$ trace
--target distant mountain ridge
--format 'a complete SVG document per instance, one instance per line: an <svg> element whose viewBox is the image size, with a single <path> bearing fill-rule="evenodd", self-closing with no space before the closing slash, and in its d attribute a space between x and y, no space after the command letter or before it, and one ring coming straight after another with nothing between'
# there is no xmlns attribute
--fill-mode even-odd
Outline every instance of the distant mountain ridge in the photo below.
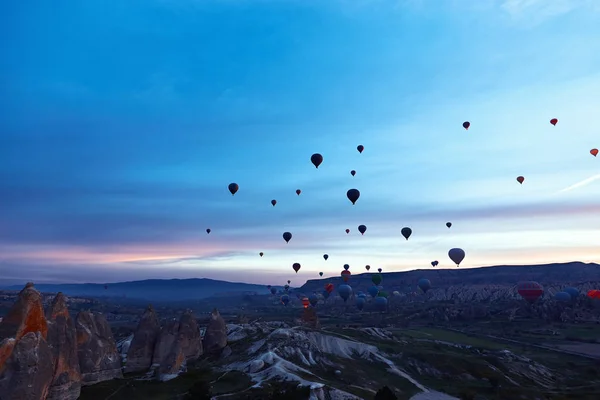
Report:
<svg viewBox="0 0 600 400"><path fill-rule="evenodd" d="M72 284L36 284L36 289L42 292L51 293L62 292L67 295L89 297L121 297L125 296L129 299L139 299L161 301L197 300L230 293L254 292L258 294L267 294L268 290L265 285L250 284L237 282L231 282L202 278L194 278L192 279L154 279L135 281L104 284L96 283ZM24 285L14 285L3 288L7 290L21 290ZM106 290L105 285L109 286Z"/></svg>

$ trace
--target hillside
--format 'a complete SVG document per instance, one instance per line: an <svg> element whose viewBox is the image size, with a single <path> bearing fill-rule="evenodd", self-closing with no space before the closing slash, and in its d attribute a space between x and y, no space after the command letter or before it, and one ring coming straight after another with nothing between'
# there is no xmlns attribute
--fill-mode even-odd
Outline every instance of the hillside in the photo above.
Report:
<svg viewBox="0 0 600 400"><path fill-rule="evenodd" d="M575 285L579 283L600 281L600 265L593 263L571 262L563 263L522 266L498 266L463 269L459 268L449 269L437 269L433 268L399 272L382 272L383 280L382 284L387 291L396 290L401 292L414 290L419 279L424 278L429 279L434 287L440 288L454 286L471 286L486 285L513 286L520 281L533 280L545 285ZM368 287L372 286L371 280L373 273L362 273L363 267L350 269L353 273L349 282L353 289L365 291ZM313 291L321 292L325 284L330 282L337 286L343 283L341 277L308 280L299 290L305 293Z"/></svg>
<svg viewBox="0 0 600 400"><path fill-rule="evenodd" d="M107 284L107 289L104 284L95 284L91 283L81 284L37 284L36 288L42 292L52 293L61 292L71 296L104 297L121 297L125 296L129 299L141 299L155 301L170 301L195 300L232 293L253 292L260 294L268 294L267 288L262 285L229 282L209 279L175 279L167 280L154 279ZM9 290L22 290L22 284L5 288Z"/></svg>

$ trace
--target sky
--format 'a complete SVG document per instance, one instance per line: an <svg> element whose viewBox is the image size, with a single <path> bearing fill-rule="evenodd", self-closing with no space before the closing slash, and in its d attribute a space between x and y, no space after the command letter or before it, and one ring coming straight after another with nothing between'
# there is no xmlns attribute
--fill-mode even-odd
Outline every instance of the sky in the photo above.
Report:
<svg viewBox="0 0 600 400"><path fill-rule="evenodd" d="M431 260L439 260L439 268L456 268L447 256L449 248L462 247L467 255L461 267L572 261L597 262L600 258L600 160L589 153L600 146L600 4L595 0L220 0L57 0L50 2L8 2L0 6L0 196L0 283L45 282L112 282L151 278L208 278L266 284L301 283L319 276L338 276L346 262L354 274L363 272L366 263L385 272L429 268ZM362 195L354 207L345 196L348 189L358 188ZM317 170L309 158L316 151L325 157ZM399 232L406 225L414 231L408 242ZM227 188L232 181L240 185L234 197ZM286 230L294 235L288 244L281 237ZM361 223L368 227L364 237L356 229ZM297 275L291 268L296 261L303 266ZM522 186L515 180L520 174L526 178Z"/></svg>

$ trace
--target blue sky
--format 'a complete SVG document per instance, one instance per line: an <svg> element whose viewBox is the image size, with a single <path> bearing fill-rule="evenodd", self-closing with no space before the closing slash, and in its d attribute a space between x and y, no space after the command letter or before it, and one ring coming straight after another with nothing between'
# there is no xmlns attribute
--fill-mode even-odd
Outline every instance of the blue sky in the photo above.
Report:
<svg viewBox="0 0 600 400"><path fill-rule="evenodd" d="M93 0L82 2L59 0L31 7L21 1L3 5L0 14L0 214L0 281L5 282L108 282L146 278L203 277L270 284L301 283L323 271L326 276L338 276L346 262L354 273L363 272L365 263L388 272L429 267L431 260L440 260L440 267L453 267L446 254L452 246L466 250L465 267L578 260L591 262L600 259L600 158L591 157L589 149L600 146L600 7L595 1L575 0L410 0L201 0ZM355 207L346 199L345 192L355 186L362 194ZM309 161L314 151L326 159L317 171ZM414 229L409 242L399 234L404 225ZM231 181L241 187L233 198L226 189ZM280 236L287 230L295 235L288 245ZM367 233L361 237L356 226L367 224ZM291 268L295 261L303 265L298 275ZM527 178L522 186L514 180L519 174ZM555 128L548 122L553 116L560 120ZM461 126L466 119L472 123L467 132ZM358 144L366 146L362 155L355 150Z"/></svg>

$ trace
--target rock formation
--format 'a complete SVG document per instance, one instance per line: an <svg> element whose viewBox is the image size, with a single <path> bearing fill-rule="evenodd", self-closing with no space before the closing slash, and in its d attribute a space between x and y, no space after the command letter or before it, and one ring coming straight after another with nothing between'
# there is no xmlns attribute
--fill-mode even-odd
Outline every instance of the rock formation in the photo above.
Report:
<svg viewBox="0 0 600 400"><path fill-rule="evenodd" d="M127 353L127 363L125 367L125 372L133 372L146 371L151 367L152 363L153 355L156 343L160 330L160 325L156 314L152 306L148 306L141 319L135 332Z"/></svg>
<svg viewBox="0 0 600 400"><path fill-rule="evenodd" d="M227 328L225 322L216 308L212 312L203 340L204 352L207 354L212 354L219 353L227 344Z"/></svg>
<svg viewBox="0 0 600 400"><path fill-rule="evenodd" d="M14 305L0 323L0 399L4 400L19 399L43 400L47 396L52 378L52 354L46 340L48 328L44 315L41 294L34 288L32 283L28 283L20 293Z"/></svg>
<svg viewBox="0 0 600 400"><path fill-rule="evenodd" d="M77 344L77 336L74 322L68 311L65 296L59 292L46 312L46 318L48 321L48 330L47 341L53 356L53 378L48 397L48 400L75 400L79 398L81 386L81 378L78 355Z"/></svg>
<svg viewBox="0 0 600 400"><path fill-rule="evenodd" d="M176 374L184 368L187 361L196 360L202 355L202 341L199 328L195 318L191 312L185 312L181 317L179 321L173 320L168 322L161 330L154 351L153 360L153 364L158 366L158 378L164 380Z"/></svg>
<svg viewBox="0 0 600 400"><path fill-rule="evenodd" d="M76 324L79 364L82 377L82 385L86 386L107 380L123 377L121 367L121 359L118 353L115 341L109 325L103 315L82 311L77 315Z"/></svg>

